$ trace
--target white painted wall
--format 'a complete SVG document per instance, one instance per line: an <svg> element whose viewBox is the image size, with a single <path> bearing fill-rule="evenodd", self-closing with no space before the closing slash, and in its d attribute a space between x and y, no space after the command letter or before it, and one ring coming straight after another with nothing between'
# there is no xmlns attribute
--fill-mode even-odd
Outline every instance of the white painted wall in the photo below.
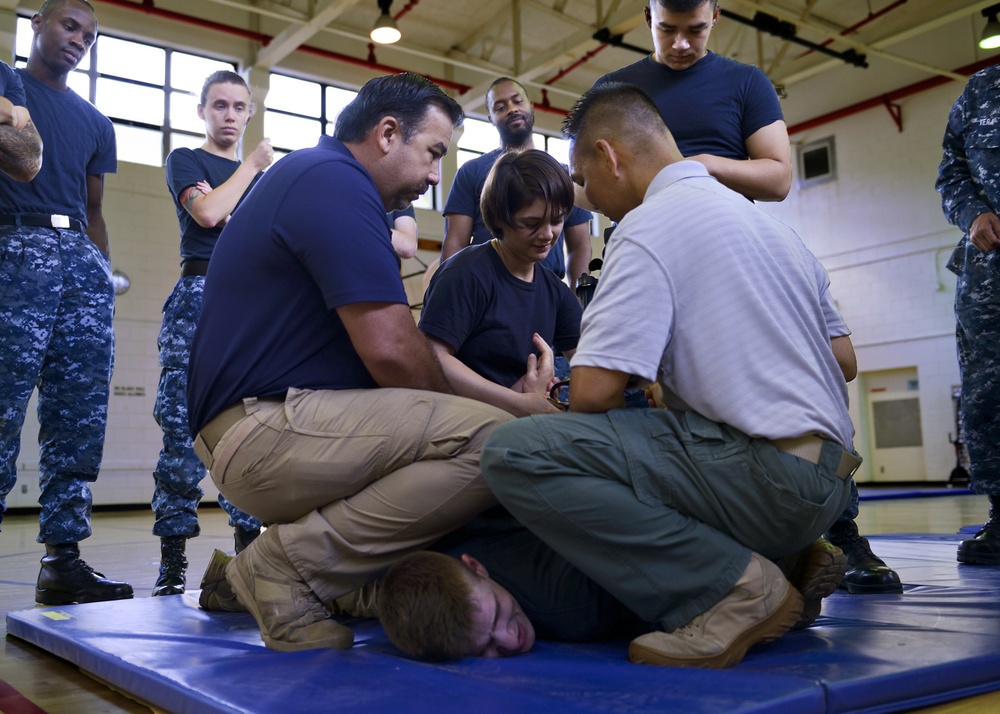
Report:
<svg viewBox="0 0 1000 714"><path fill-rule="evenodd" d="M964 87L956 82L902 100L902 133L884 109L869 110L791 137L795 144L805 144L831 135L835 137L838 180L800 189L795 185L785 202L765 205L765 209L795 228L830 273L833 293L851 330L861 372L916 366L920 384L922 429L928 480L945 480L956 462L948 436L955 431L950 389L959 382L954 333L953 307L955 278L944 266L961 233L945 221L934 185L942 153L941 142L950 107ZM867 425L858 413L862 396L855 381L851 386L852 414L857 429L856 446L864 457L869 450ZM872 478L863 466L857 477L860 483Z"/></svg>

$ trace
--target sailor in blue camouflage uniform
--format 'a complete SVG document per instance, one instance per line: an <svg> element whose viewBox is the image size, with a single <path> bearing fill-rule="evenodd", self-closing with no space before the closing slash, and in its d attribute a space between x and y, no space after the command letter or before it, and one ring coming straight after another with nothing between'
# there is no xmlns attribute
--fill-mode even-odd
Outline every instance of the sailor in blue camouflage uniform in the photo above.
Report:
<svg viewBox="0 0 1000 714"><path fill-rule="evenodd" d="M114 342L112 324L114 301L106 226L102 212L103 174L116 171L115 135L110 121L67 87L66 79L97 39L97 20L93 8L82 0L46 0L30 22L34 34L27 69L17 70L34 123L43 142L42 168L33 180L25 184L0 176L0 246L4 252L0 272L0 500L14 487L23 421L32 389L38 388L41 511L38 541L46 546L36 588L36 602L49 605L131 598L134 591L128 583L106 579L80 558L78 542L90 536L91 484L97 479L103 453Z"/></svg>
<svg viewBox="0 0 1000 714"><path fill-rule="evenodd" d="M952 254L948 266L957 276L955 305L959 362L962 381L961 401L974 491L988 496L991 504L989 520L975 538L963 541L958 547L957 560L963 563L983 565L1000 565L1000 253L1000 219L997 214L1000 207L1000 65L994 65L973 75L951 111L943 142L943 155L936 186L941 195L945 217L965 234Z"/></svg>
<svg viewBox="0 0 1000 714"><path fill-rule="evenodd" d="M153 414L163 433L163 445L154 475L155 485L152 506L156 517L152 533L160 538L161 564L152 596L183 594L186 582L185 541L200 534L196 508L204 493L199 484L207 471L194 451L189 427L186 397L190 349L201 310L205 276L215 243L228 218L274 157L267 138L241 164L237 158L237 147L252 113L251 94L243 78L228 70L211 74L203 85L197 114L205 121L206 141L199 149L176 148L168 157L166 168L167 184L174 201L180 226L182 267L181 275L166 303L158 341L161 375ZM238 553L260 533L260 521L236 508L220 495L219 500L235 529L235 545Z"/></svg>

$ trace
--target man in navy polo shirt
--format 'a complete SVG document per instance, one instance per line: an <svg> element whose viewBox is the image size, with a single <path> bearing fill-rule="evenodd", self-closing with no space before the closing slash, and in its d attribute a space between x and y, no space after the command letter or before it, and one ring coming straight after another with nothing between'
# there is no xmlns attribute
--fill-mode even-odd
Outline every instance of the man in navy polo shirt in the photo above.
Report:
<svg viewBox="0 0 1000 714"><path fill-rule="evenodd" d="M91 489L102 462L113 352L112 320L115 294L111 280L107 230L102 212L103 174L116 172L116 143L111 121L67 87L67 75L74 70L96 40L98 27L93 7L83 0L46 0L31 20L34 37L26 69L17 70L33 120L44 145L42 167L35 178L26 184L0 176L0 247L18 260L3 260L0 274L0 515L16 479L16 462L28 399L37 385L40 429L40 530L38 539L46 548L36 586L36 602L50 605L132 598L132 586L104 578L80 558L78 542L90 536Z"/></svg>
<svg viewBox="0 0 1000 714"><path fill-rule="evenodd" d="M425 547L495 503L479 472L479 449L493 427L512 418L499 409L454 395L432 350L412 319L392 244L387 212L404 208L439 180L441 159L463 117L460 107L434 84L413 74L371 79L337 118L334 137L323 136L316 147L297 151L273 165L218 237L206 279L203 308L192 348L188 396L189 416L196 449L222 494L237 507L272 525L222 569L206 573L201 600L231 592L255 617L267 647L287 651L324 647L345 648L353 644L352 630L330 619L326 604L365 585L406 554Z"/></svg>

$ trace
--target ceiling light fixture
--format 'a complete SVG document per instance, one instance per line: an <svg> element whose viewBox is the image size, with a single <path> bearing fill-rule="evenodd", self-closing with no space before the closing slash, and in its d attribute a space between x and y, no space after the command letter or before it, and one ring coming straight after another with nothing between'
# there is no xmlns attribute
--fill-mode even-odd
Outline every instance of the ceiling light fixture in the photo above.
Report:
<svg viewBox="0 0 1000 714"><path fill-rule="evenodd" d="M1000 14L1000 4L996 4L983 9L981 14L988 20L983 32L979 45L980 49L993 49L1000 48L1000 22L998 22L998 14Z"/></svg>
<svg viewBox="0 0 1000 714"><path fill-rule="evenodd" d="M401 38L401 33L398 28L395 21L389 12L393 0L378 0L378 5L381 13L370 33L371 40L379 44L392 44L398 42Z"/></svg>

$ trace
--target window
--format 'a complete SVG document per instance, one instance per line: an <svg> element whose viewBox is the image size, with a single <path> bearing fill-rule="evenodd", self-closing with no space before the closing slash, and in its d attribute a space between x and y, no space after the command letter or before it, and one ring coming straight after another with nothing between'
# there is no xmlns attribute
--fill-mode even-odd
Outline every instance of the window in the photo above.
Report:
<svg viewBox="0 0 1000 714"><path fill-rule="evenodd" d="M333 135L336 119L345 106L355 98L356 92L351 90L272 73L270 77L270 87L267 97L264 130L274 147L276 160L294 150L314 146L322 134ZM438 205L438 187L434 187L414 202L413 207L434 210Z"/></svg>
<svg viewBox="0 0 1000 714"><path fill-rule="evenodd" d="M102 34L79 66L68 78L69 87L93 104L112 121L116 136L119 160L161 167L168 153L179 146L196 147L204 143L204 122L198 118L196 110L205 78L219 69L236 70L232 63ZM16 66L25 67L33 36L29 17L18 17L15 44Z"/></svg>
<svg viewBox="0 0 1000 714"><path fill-rule="evenodd" d="M796 151L799 187L803 188L836 179L835 145L833 136L824 139L797 147Z"/></svg>

